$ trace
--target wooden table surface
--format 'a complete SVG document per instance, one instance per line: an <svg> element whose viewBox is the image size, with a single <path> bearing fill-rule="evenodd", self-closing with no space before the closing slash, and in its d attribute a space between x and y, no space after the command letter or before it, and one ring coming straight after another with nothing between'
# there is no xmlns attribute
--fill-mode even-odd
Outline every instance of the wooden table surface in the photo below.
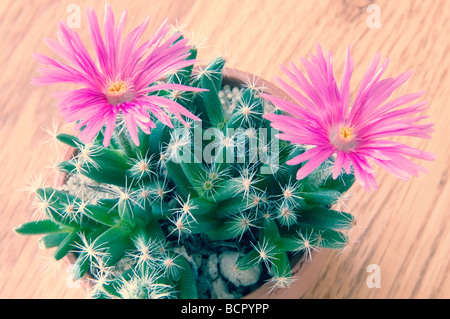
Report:
<svg viewBox="0 0 450 319"><path fill-rule="evenodd" d="M336 74L342 74L346 46L350 43L355 61L353 94L372 56L380 51L383 58L390 57L392 61L385 75L395 76L408 70L414 70L413 77L397 91L397 95L426 90L430 108L424 112L435 125L433 140L401 139L408 144L438 154L434 162L415 161L430 171L405 183L377 168L378 190L369 194L356 185L348 209L359 221L350 234L351 244L344 251L329 256L316 283L306 294L305 298L450 298L449 258L450 232L449 216L450 198L449 168L450 164L450 4L449 0L394 1L378 0L375 7L367 7L373 2L361 0L280 1L270 0L167 0L115 1L110 2L117 17L126 8L128 12L127 31L142 22L148 14L150 21L147 36L168 16L170 23L181 25L198 40L206 39L198 57L205 62L224 53L228 59L228 65L271 80L275 75L282 76L279 65L295 61L313 51L317 42L321 43L324 51L333 50ZM31 57L32 52L51 53L43 41L44 37L56 38L57 21L72 19L73 8L81 10L78 33L87 41L88 31L84 10L92 5L103 16L104 1L1 0L0 9L0 106L1 219L0 228L0 298L86 298L83 290L67 279L68 272L66 268L51 261L51 250L39 250L36 237L21 237L12 232L14 226L30 219L33 210L25 188L32 177L51 174L51 167L61 151L46 142L49 136L43 128L52 126L53 120L62 122L50 95L58 86L38 88L30 86L30 79L37 74L37 65ZM370 265L378 265L381 287L371 287L366 283L372 274ZM375 28L373 17L378 12L381 18L379 28Z"/></svg>

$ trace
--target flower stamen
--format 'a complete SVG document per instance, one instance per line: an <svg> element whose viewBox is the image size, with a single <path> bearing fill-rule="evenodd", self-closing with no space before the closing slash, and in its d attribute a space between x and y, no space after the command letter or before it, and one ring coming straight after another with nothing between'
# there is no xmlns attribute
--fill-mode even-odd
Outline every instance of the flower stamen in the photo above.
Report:
<svg viewBox="0 0 450 319"><path fill-rule="evenodd" d="M121 80L118 81L112 82L111 82L108 87L106 91L106 93L107 99L109 103L115 106L119 104L121 104L132 99L130 95L130 86L125 82Z"/></svg>
<svg viewBox="0 0 450 319"><path fill-rule="evenodd" d="M354 128L347 126L338 126L340 127L336 127L331 131L330 136L330 142L339 150L343 151L347 151L351 149L354 149L357 145L356 135L355 132Z"/></svg>
<svg viewBox="0 0 450 319"><path fill-rule="evenodd" d="M108 90L108 94L112 96L116 96L124 94L127 90L127 88L122 80L117 82L112 82L109 87Z"/></svg>
<svg viewBox="0 0 450 319"><path fill-rule="evenodd" d="M342 127L339 132L339 134L340 138L346 141L349 141L353 139L353 129L349 127Z"/></svg>

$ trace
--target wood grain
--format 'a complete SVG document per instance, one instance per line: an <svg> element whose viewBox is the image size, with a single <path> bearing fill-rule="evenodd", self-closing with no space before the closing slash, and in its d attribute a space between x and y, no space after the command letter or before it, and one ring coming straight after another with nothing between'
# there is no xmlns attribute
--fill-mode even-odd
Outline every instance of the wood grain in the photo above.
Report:
<svg viewBox="0 0 450 319"><path fill-rule="evenodd" d="M424 90L430 106L425 112L436 125L432 140L400 139L411 145L437 154L438 158L433 163L416 161L430 171L405 183L377 168L378 190L369 194L355 186L348 209L358 217L358 226L350 233L351 245L345 250L329 257L315 286L307 293L306 298L450 298L449 256L450 236L449 212L450 202L449 164L450 160L450 109L448 104L450 89L450 0L398 1L377 1L381 14L381 29L370 29L367 24L369 1L229 0L169 0L111 1L116 15L128 9L128 31L150 15L147 37L167 16L171 23L183 24L196 40L208 37L199 59L206 61L220 54L227 54L228 65L270 80L275 76L282 76L279 66L309 55L318 41L326 51L333 50L336 76L342 74L346 46L351 45L355 61L353 93L373 55L378 52L391 60L386 76L395 76L408 70L414 70L413 77L397 91L397 95ZM68 19L67 7L71 4L79 5L82 12L79 34L88 44L88 34L84 9L93 5L99 14L103 14L103 1L2 0L0 8L0 62L2 66L0 77L0 127L1 207L2 221L0 225L0 298L85 298L84 291L65 279L68 273L64 267L58 270L49 260L52 252L37 249L37 237L21 237L12 232L13 227L31 218L33 211L27 193L22 191L29 179L43 171L45 176L53 171L47 166L57 159L60 151L47 143L48 137L42 126L52 126L53 118L61 122L50 94L59 87L35 88L28 83L36 73L36 64L31 57L32 52L51 53L42 40L46 37L55 38L58 21ZM381 288L369 288L366 283L369 273L366 268L372 264L379 265L381 272Z"/></svg>

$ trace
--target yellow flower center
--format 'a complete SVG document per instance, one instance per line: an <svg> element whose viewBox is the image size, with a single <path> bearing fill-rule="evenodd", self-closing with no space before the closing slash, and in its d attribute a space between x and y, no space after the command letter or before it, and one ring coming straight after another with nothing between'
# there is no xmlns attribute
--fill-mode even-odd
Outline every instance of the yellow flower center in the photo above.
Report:
<svg viewBox="0 0 450 319"><path fill-rule="evenodd" d="M342 126L334 127L330 132L330 142L339 150L344 151L348 151L355 148L358 145L357 132L355 132L354 128L344 125Z"/></svg>
<svg viewBox="0 0 450 319"><path fill-rule="evenodd" d="M112 82L109 87L108 90L108 95L112 96L116 96L121 95L127 92L128 90L124 82L123 81L120 81L116 82Z"/></svg>
<svg viewBox="0 0 450 319"><path fill-rule="evenodd" d="M353 137L353 129L348 127L344 127L340 129L339 134L340 138L346 141L350 141Z"/></svg>
<svg viewBox="0 0 450 319"><path fill-rule="evenodd" d="M115 106L124 102L132 100L133 96L132 92L130 90L130 86L125 82L121 80L118 81L112 82L111 82L107 88L105 93L109 103L115 105Z"/></svg>

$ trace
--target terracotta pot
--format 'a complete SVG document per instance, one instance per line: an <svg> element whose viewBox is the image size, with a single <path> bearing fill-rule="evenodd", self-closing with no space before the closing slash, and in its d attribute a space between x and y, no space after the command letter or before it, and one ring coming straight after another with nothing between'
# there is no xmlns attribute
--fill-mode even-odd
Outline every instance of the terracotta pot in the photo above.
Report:
<svg viewBox="0 0 450 319"><path fill-rule="evenodd" d="M243 297L243 299L300 299L305 293L314 283L318 275L330 252L327 248L319 251L313 251L311 257L311 261L304 259L306 257L291 259L292 275L295 279L288 288L277 288L273 289L273 285L270 282L265 284L249 294ZM264 92L281 98L285 97L285 93L277 87L263 79L254 77L253 75L242 71L227 68L223 72L222 84L234 87L242 87L243 83L248 83L249 81L257 87L264 87ZM88 272L80 281L81 286L87 291L92 285L92 277ZM69 268L76 262L76 254L70 253L63 259ZM59 173L55 180L55 187L63 185L66 181L67 174ZM67 150L65 158L68 159L72 157L75 149L71 148Z"/></svg>

